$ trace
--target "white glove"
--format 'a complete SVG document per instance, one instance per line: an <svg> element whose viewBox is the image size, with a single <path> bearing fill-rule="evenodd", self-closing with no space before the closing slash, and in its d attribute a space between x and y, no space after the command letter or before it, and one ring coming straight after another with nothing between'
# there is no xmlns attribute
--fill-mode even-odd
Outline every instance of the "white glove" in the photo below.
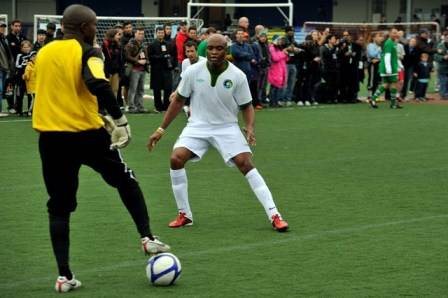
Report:
<svg viewBox="0 0 448 298"><path fill-rule="evenodd" d="M111 143L110 148L111 150L120 149L126 147L129 143L131 139L131 131L127 119L125 115L124 115L118 119L113 119L109 116L102 117L105 123L105 128L111 136Z"/></svg>

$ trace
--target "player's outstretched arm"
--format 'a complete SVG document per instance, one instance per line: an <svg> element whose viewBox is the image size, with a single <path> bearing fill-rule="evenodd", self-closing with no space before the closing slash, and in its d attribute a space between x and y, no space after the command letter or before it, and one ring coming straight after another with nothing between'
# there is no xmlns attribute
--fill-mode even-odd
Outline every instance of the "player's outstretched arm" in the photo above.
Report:
<svg viewBox="0 0 448 298"><path fill-rule="evenodd" d="M148 150L151 151L162 137L165 133L165 131L170 124L176 117L182 109L184 105L185 99L176 92L174 96L173 93L170 97L171 102L164 116L164 118L160 126L156 130L150 137L147 146Z"/></svg>
<svg viewBox="0 0 448 298"><path fill-rule="evenodd" d="M249 104L243 107L242 108L243 120L244 118L245 126L244 131L246 135L246 138L248 142L251 146L255 146L256 144L255 131L254 133L255 112L251 102Z"/></svg>

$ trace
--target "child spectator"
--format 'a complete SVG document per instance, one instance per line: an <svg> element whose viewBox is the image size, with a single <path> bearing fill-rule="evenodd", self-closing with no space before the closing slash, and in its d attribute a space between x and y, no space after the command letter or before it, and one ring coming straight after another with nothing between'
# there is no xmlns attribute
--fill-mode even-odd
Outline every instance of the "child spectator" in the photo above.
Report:
<svg viewBox="0 0 448 298"><path fill-rule="evenodd" d="M426 99L426 94L427 88L430 78L430 74L432 70L432 64L428 62L429 54L427 53L422 53L420 59L420 61L417 66L415 71L414 76L417 80L415 92L415 99L419 101L425 101Z"/></svg>
<svg viewBox="0 0 448 298"><path fill-rule="evenodd" d="M26 66L25 71L22 77L26 84L26 90L29 98L30 96L31 98L31 103L29 100L28 105L28 116L31 116L33 104L35 96L36 82L36 74L34 68L35 64L36 52L32 51L30 54L30 59Z"/></svg>
<svg viewBox="0 0 448 298"><path fill-rule="evenodd" d="M23 76L26 67L29 61L31 56L35 54L35 52L32 52L32 45L30 41L26 40L21 42L20 50L21 52L17 55L16 62L16 98L15 107L17 115L22 115L23 105L23 96L27 93L26 86ZM32 99L31 96L28 96L28 107L30 107Z"/></svg>
<svg viewBox="0 0 448 298"><path fill-rule="evenodd" d="M37 37L36 41L33 46L33 51L35 51L37 53L46 43L47 32L45 30L41 29L40 28L37 32Z"/></svg>
<svg viewBox="0 0 448 298"><path fill-rule="evenodd" d="M279 101L283 98L285 89L287 82L287 74L286 63L288 59L288 54L285 45L286 41L284 37L274 36L273 41L269 46L269 50L271 59L271 64L268 71L268 81L271 86L269 98L270 100L270 106L275 107L279 107Z"/></svg>

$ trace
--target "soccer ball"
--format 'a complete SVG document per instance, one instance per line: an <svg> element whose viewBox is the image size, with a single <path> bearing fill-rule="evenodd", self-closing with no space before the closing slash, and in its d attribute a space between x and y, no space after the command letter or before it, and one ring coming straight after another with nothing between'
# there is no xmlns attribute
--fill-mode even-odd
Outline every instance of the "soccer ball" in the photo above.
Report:
<svg viewBox="0 0 448 298"><path fill-rule="evenodd" d="M148 261L146 269L147 276L149 280L153 285L160 286L166 286L173 285L179 277L181 273L181 265L179 260L174 254L168 253L162 253L151 257Z"/></svg>

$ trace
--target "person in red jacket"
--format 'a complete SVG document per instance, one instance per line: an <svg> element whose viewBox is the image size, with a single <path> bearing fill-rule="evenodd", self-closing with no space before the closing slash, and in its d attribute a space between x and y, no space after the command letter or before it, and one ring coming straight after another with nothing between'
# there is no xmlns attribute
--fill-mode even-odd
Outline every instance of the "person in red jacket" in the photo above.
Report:
<svg viewBox="0 0 448 298"><path fill-rule="evenodd" d="M189 38L187 32L187 24L185 21L181 21L179 25L179 30L175 38L177 52L177 56L178 64L181 65L182 61L185 59L184 44L188 39Z"/></svg>

